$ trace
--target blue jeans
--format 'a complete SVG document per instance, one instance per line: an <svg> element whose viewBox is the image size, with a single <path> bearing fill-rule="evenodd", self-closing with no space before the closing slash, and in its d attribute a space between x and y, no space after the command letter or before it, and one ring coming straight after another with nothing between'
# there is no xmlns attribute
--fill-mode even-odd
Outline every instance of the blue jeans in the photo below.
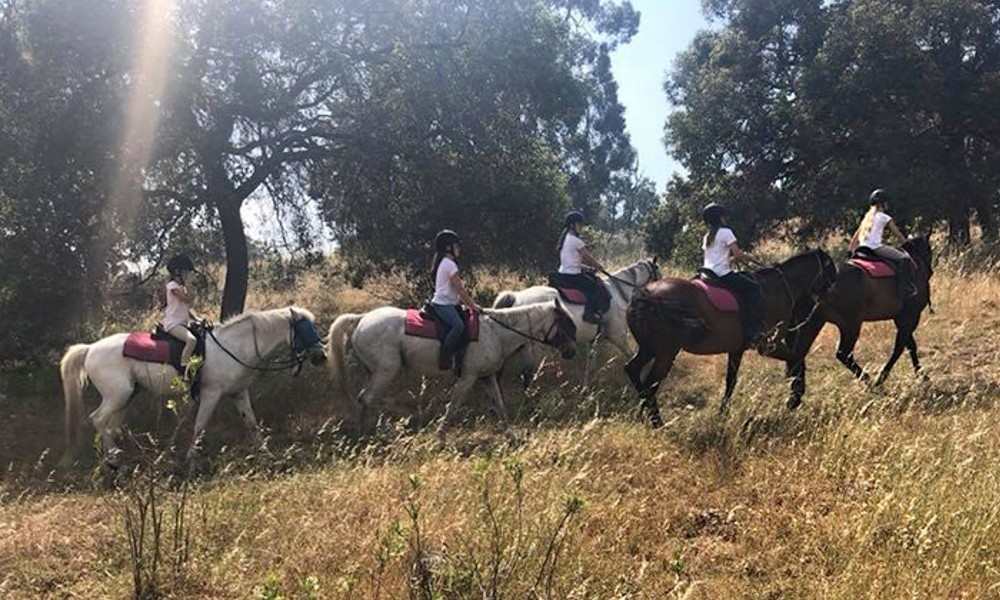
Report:
<svg viewBox="0 0 1000 600"><path fill-rule="evenodd" d="M443 348L452 349L456 347L464 329L464 320L459 311L460 307L456 305L449 305L432 303L433 308L439 319L447 325L448 331L443 341Z"/></svg>

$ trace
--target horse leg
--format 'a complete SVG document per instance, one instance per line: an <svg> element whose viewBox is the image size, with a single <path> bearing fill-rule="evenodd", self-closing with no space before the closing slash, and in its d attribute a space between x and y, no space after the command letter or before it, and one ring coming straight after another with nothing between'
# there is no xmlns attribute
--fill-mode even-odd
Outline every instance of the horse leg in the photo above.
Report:
<svg viewBox="0 0 1000 600"><path fill-rule="evenodd" d="M245 390L235 396L234 404L244 423L250 433L255 450L260 450L263 446L263 439L252 407L248 390Z"/></svg>
<svg viewBox="0 0 1000 600"><path fill-rule="evenodd" d="M120 434L125 415L125 409L135 389L130 382L122 382L118 385L111 386L103 383L99 388L102 398L99 407L90 414L89 418L101 438L102 452L105 466L108 474L115 472L120 468L121 450L117 443L117 439Z"/></svg>
<svg viewBox="0 0 1000 600"><path fill-rule="evenodd" d="M720 414L725 414L728 410L734 389L736 385L743 356L743 350L729 353L728 357L725 390L724 395L719 410Z"/></svg>
<svg viewBox="0 0 1000 600"><path fill-rule="evenodd" d="M656 397L659 388L662 381L669 373L680 348L676 347L670 349L665 353L657 355L640 391L641 405L649 417L653 428L660 428L663 424Z"/></svg>
<svg viewBox="0 0 1000 600"><path fill-rule="evenodd" d="M366 433L366 422L368 409L383 395L397 375L400 368L399 363L387 365L381 364L377 366L376 370L372 370L364 387L357 397L357 424L357 434L359 438Z"/></svg>
<svg viewBox="0 0 1000 600"><path fill-rule="evenodd" d="M849 369L854 376L862 382L866 382L870 379L868 374L864 372L854 359L853 352L860 334L861 325L860 323L844 326L838 325L840 337L836 354L837 359Z"/></svg>
<svg viewBox="0 0 1000 600"><path fill-rule="evenodd" d="M206 390L203 389L200 395L199 406L197 411L191 444L187 453L187 460L189 464L199 456L202 446L204 433L221 397L220 393L214 389Z"/></svg>
<svg viewBox="0 0 1000 600"><path fill-rule="evenodd" d="M806 390L806 370L805 357L801 357L796 360L786 362L786 377L790 378L790 396L786 403L786 407L791 410L800 406Z"/></svg>
<svg viewBox="0 0 1000 600"><path fill-rule="evenodd" d="M910 348L911 361L915 360L916 354L916 345L914 340L911 345L910 342L913 340L912 335L919 321L919 313L915 319L912 316L904 314L895 319L897 330L893 351L876 380L875 385L880 386L888 376L895 364L906 348ZM919 375L919 361L915 361L914 367Z"/></svg>
<svg viewBox="0 0 1000 600"><path fill-rule="evenodd" d="M917 345L912 331L906 340L906 344L913 367L915 372L919 378L926 381L927 377L923 371L919 359Z"/></svg>
<svg viewBox="0 0 1000 600"><path fill-rule="evenodd" d="M904 350L907 335L897 324L897 332L895 337L893 349L887 361L881 370L874 383L875 388L881 386L887 378L893 367L898 360Z"/></svg>
<svg viewBox="0 0 1000 600"><path fill-rule="evenodd" d="M487 395L493 403L495 411L505 433L509 430L510 423L496 375L482 378L478 381L483 387Z"/></svg>
<svg viewBox="0 0 1000 600"><path fill-rule="evenodd" d="M635 354L625 365L625 370L637 391L641 394L643 390L643 386L641 378L642 371L645 367L654 357L647 348L640 344Z"/></svg>
<svg viewBox="0 0 1000 600"><path fill-rule="evenodd" d="M463 376L452 387L448 393L448 400L446 404L444 413L437 429L437 433L439 444L443 445L445 440L445 433L452 410L460 405L477 379L472 376Z"/></svg>

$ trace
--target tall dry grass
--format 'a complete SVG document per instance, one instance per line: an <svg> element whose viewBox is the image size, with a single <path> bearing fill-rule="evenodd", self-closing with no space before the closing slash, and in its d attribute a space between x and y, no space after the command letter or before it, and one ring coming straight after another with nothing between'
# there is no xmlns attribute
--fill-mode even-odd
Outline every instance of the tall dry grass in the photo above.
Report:
<svg viewBox="0 0 1000 600"><path fill-rule="evenodd" d="M474 405L445 451L419 427L435 417L434 389L418 395L399 387L391 410L412 420L384 423L372 440L358 446L326 419L338 414L321 373L294 382L268 377L254 394L265 415L303 409L311 418L294 419L269 456L249 455L239 444L217 449L217 472L190 491L193 543L184 575L163 582L164 597L259 598L979 598L1000 597L1000 456L1000 355L998 350L1000 274L996 266L972 268L973 257L943 259L932 283L936 314L927 316L916 334L929 382L917 381L904 358L882 391L866 390L833 357L837 333L824 329L810 357L809 388L803 407L792 413L782 408L786 389L781 363L749 356L729 415L716 414L725 370L724 358L682 357L660 395L666 427L652 432L640 418L614 355L601 354L599 382L592 391L578 388L579 366L549 362L535 392L509 393L519 417L513 443L493 431L491 418ZM122 528L108 493L78 487L58 493L20 493L19 481L0 481L0 595L6 598L129 596L131 584ZM380 303L370 294L337 288L317 276L306 292L266 291L251 299L262 306L294 299L325 316ZM891 347L891 324L866 325L857 355L867 370L877 369Z"/></svg>

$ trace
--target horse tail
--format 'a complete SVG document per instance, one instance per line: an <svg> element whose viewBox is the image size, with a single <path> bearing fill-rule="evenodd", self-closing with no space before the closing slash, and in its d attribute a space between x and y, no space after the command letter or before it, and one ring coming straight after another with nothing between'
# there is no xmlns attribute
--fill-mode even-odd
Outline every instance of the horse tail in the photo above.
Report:
<svg viewBox="0 0 1000 600"><path fill-rule="evenodd" d="M361 314L345 314L338 317L331 326L327 343L327 347L332 355L329 365L331 370L331 375L334 380L335 385L339 385L345 397L350 399L351 395L347 382L345 361L346 347L346 339L365 315Z"/></svg>
<svg viewBox="0 0 1000 600"><path fill-rule="evenodd" d="M681 300L676 300L653 297L641 287L636 293L627 310L627 320L630 329L638 341L644 332L649 331L651 327L668 327L678 333L682 344L687 345L697 343L709 332L706 324L692 309L687 303Z"/></svg>
<svg viewBox="0 0 1000 600"><path fill-rule="evenodd" d="M82 438L83 432L83 421L82 417L83 407L83 391L87 382L87 374L85 368L85 361L90 347L87 343L70 346L60 362L60 370L63 386L65 406L65 426L67 442L67 452L73 452Z"/></svg>
<svg viewBox="0 0 1000 600"><path fill-rule="evenodd" d="M493 304L493 308L510 308L514 306L517 299L515 293L511 291L504 291L498 295Z"/></svg>

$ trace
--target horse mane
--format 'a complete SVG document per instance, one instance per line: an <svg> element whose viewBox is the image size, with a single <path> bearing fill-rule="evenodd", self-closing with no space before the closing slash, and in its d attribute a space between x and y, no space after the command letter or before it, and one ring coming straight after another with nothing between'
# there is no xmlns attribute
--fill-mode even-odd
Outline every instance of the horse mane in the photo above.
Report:
<svg viewBox="0 0 1000 600"><path fill-rule="evenodd" d="M263 321L267 324L279 318L286 319L291 316L291 311L306 317L315 323L315 318L313 314L306 309L293 305L279 308L263 310L252 310L230 317L222 322L219 326L226 327L239 324L249 320L256 320Z"/></svg>
<svg viewBox="0 0 1000 600"><path fill-rule="evenodd" d="M795 255L779 263L781 267L791 266L795 263L807 259L814 260L818 257L821 257L826 252L818 248L813 248Z"/></svg>
<svg viewBox="0 0 1000 600"><path fill-rule="evenodd" d="M933 259L933 251L929 239L923 236L914 236L906 240L901 244L901 248L924 263L928 269L929 273L933 273L933 269L932 265Z"/></svg>

